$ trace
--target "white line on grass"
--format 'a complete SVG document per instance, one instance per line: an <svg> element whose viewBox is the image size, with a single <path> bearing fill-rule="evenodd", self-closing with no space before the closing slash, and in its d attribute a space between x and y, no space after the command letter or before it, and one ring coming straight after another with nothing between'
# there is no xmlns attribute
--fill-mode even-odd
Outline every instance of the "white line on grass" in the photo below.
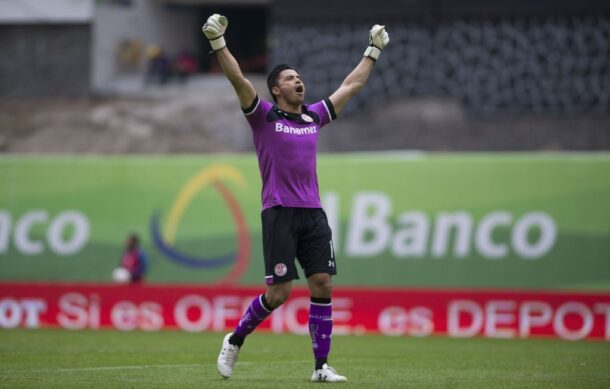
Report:
<svg viewBox="0 0 610 389"><path fill-rule="evenodd" d="M199 368L208 365L216 365L216 363L201 363L197 364L166 364L136 365L114 366L81 367L79 368L53 368L31 369L12 369L4 372L7 373L27 372L32 373L54 373L83 372L127 370L138 370L160 368ZM283 365L302 364L310 363L311 361L294 360L296 361L279 361L273 363L275 364ZM255 364L252 362L245 362L239 362L240 366Z"/></svg>
<svg viewBox="0 0 610 389"><path fill-rule="evenodd" d="M160 365L154 364L156 365L137 365L115 366L82 367L80 368L52 368L30 369L13 369L3 372L10 373L22 373L24 372L35 373L70 372L100 371L127 370L147 369L156 368L169 368L188 367L186 368L200 367L207 364L174 364Z"/></svg>
<svg viewBox="0 0 610 389"><path fill-rule="evenodd" d="M60 372L85 371L90 371L123 370L161 368L197 367L203 366L201 364L170 364L166 365L137 365L115 366L87 367L81 368L66 368L52 369L53 371ZM45 370L51 370L50 368Z"/></svg>

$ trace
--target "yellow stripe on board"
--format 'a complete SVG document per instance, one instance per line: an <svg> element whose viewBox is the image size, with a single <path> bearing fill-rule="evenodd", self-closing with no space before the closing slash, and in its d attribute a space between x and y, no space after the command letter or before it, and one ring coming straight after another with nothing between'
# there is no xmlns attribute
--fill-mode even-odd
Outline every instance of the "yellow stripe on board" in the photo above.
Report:
<svg viewBox="0 0 610 389"><path fill-rule="evenodd" d="M246 182L241 172L231 166L225 165L218 165L203 169L194 177L185 184L180 193L173 203L169 215L167 222L164 229L164 237L166 242L172 245L174 244L178 226L186 209L195 195L213 181L223 179L227 179L242 188L246 187Z"/></svg>

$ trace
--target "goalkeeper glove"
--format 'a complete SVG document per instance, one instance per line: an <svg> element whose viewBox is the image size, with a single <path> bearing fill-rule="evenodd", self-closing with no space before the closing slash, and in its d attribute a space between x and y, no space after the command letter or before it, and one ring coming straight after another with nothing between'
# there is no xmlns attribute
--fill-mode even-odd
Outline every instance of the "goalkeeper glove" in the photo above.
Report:
<svg viewBox="0 0 610 389"><path fill-rule="evenodd" d="M217 51L227 46L223 36L226 29L228 25L228 21L226 17L218 14L214 14L209 17L204 25L203 24L202 30L204 34L209 41L211 46L214 51Z"/></svg>
<svg viewBox="0 0 610 389"><path fill-rule="evenodd" d="M375 24L371 29L369 33L369 47L365 50L364 55L365 56L377 61L384 47L388 44L390 39L388 34L385 30L385 26Z"/></svg>

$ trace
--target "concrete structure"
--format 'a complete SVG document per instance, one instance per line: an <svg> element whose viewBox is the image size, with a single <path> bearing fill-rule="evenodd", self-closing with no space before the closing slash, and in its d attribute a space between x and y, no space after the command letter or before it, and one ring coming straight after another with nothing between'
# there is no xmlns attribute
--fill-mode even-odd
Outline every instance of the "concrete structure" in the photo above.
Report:
<svg viewBox="0 0 610 389"><path fill-rule="evenodd" d="M90 89L90 45L91 39L90 28L93 12L93 0L1 0L0 5L0 45L2 52L0 59L0 96L5 98L61 96L80 96L88 94Z"/></svg>
<svg viewBox="0 0 610 389"><path fill-rule="evenodd" d="M158 46L171 56L186 50L200 57L207 53L207 44L202 37L200 30L206 15L214 10L219 12L247 7L265 7L272 1L268 0L153 0L132 0L130 1L109 1L101 2L95 7L93 30L93 64L92 85L95 91L104 91L123 77L143 73L146 61L146 49L151 46ZM260 32L264 37L265 31Z"/></svg>
<svg viewBox="0 0 610 389"><path fill-rule="evenodd" d="M65 24L68 23L89 23L92 18L94 5L92 0L0 0L0 24L30 24L53 23Z"/></svg>
<svg viewBox="0 0 610 389"><path fill-rule="evenodd" d="M3 49L3 54L0 58L0 97L9 98L63 96L84 96L89 94L114 90L127 80L141 82L145 70L147 49L152 45L164 48L169 55L175 55L183 51L190 52L207 66L212 57L207 54L207 44L201 35L200 28L207 14L215 11L239 16L232 19L237 25L243 25L247 18L244 14L256 8L262 16L271 0L38 0L0 0L0 45ZM248 45L243 45L247 53L253 36L263 37L259 41L264 41L265 29L258 28L254 29L245 27L241 29L234 27L230 32L233 36L240 34L248 39ZM235 39L232 46L239 52Z"/></svg>

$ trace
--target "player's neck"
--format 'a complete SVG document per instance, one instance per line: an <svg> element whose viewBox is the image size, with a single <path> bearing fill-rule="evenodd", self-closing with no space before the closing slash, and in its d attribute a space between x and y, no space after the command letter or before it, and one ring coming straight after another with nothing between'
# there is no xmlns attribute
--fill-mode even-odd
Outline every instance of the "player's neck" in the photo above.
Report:
<svg viewBox="0 0 610 389"><path fill-rule="evenodd" d="M293 113L298 114L302 114L302 107L300 104L294 105L288 103L284 100L281 100L277 102L277 107L281 110L285 112Z"/></svg>

